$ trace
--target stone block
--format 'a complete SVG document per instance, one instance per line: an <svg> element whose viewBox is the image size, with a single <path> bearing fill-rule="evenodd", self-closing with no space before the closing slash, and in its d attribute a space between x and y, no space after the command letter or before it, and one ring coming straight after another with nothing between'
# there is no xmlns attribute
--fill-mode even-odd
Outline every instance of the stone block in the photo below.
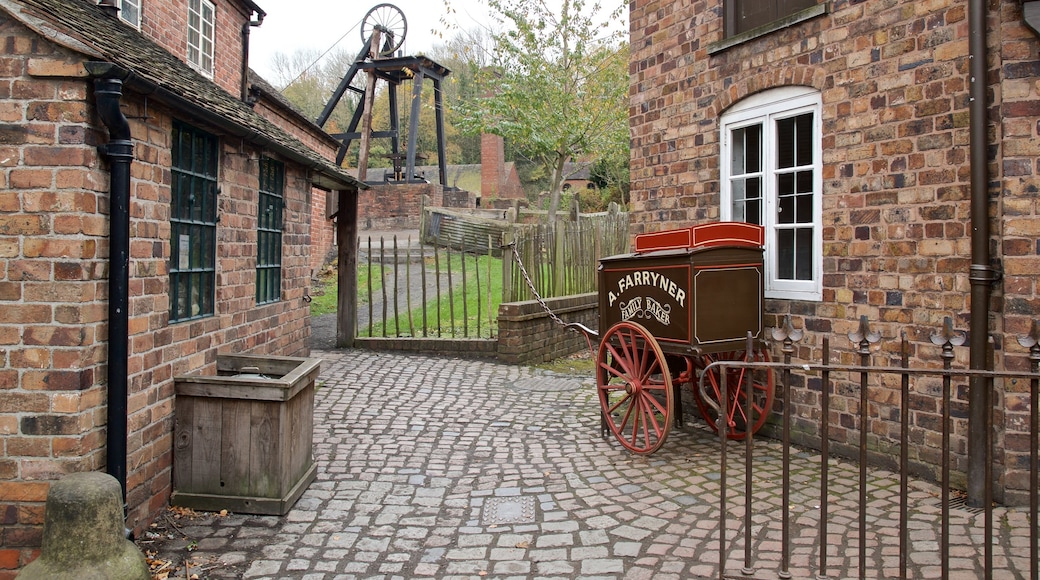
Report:
<svg viewBox="0 0 1040 580"><path fill-rule="evenodd" d="M39 558L24 568L17 578L23 580L45 579L50 580L80 579L93 580L148 580L150 576L148 566L142 553L125 537L121 487L113 476L97 472L87 472L68 475L52 485L47 495L41 553Z"/></svg>

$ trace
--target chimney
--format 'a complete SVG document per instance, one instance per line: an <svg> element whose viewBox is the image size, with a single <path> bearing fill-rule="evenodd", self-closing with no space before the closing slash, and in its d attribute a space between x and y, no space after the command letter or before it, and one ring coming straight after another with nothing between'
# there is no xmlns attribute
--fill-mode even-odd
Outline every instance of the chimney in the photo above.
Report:
<svg viewBox="0 0 1040 580"><path fill-rule="evenodd" d="M484 133L481 137L481 195L486 199L500 196L502 184L504 177L504 140L501 136Z"/></svg>

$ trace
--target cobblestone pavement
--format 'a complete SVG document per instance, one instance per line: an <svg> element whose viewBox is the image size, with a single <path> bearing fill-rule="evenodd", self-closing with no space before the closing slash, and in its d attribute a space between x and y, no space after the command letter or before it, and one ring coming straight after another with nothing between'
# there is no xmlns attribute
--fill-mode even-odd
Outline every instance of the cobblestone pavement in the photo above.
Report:
<svg viewBox="0 0 1040 580"><path fill-rule="evenodd" d="M614 440L601 438L593 377L474 361L347 350L314 353L324 359L315 410L315 455L319 476L286 517L228 514L166 515L139 544L166 565L168 577L345 579L480 578L684 579L718 577L720 513L720 446L716 436L693 420L671 434L660 451L648 457L628 454ZM727 577L776 579L780 565L781 449L775 441L757 441L752 480L752 574L744 577L744 493L742 444L729 446L726 536L734 541L727 551ZM791 539L790 568L793 578L813 578L819 571L819 457L809 451L792 454ZM834 460L831 464L827 576L841 578L858 576L858 467ZM871 469L865 560L868 579L898 576L898 477ZM910 578L939 578L939 492L934 485L915 481L911 486ZM1027 577L1029 540L1025 511L1001 509L994 515L998 533L994 550L999 579ZM981 574L981 514L952 507L950 578L978 578Z"/></svg>

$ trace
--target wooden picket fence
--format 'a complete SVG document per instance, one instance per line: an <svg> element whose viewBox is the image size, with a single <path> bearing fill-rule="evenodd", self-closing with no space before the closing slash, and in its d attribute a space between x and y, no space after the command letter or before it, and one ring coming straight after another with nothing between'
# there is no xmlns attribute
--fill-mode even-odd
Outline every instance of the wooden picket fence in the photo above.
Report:
<svg viewBox="0 0 1040 580"><path fill-rule="evenodd" d="M560 221L553 229L544 224L521 227L507 233L513 239L506 239L504 245L516 251L503 253L504 270L508 277L503 283L504 303L535 299L533 288L543 298L557 297L598 291L597 269L600 258L627 252L629 247L628 213L606 213L581 216L577 221Z"/></svg>

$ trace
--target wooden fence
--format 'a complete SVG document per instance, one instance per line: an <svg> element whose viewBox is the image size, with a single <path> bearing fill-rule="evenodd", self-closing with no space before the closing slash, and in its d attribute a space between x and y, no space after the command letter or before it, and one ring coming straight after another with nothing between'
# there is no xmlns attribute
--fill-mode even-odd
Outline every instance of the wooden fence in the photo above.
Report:
<svg viewBox="0 0 1040 580"><path fill-rule="evenodd" d="M593 292L597 291L597 266L600 258L627 252L629 247L628 214L615 211L596 214L584 214L574 221L559 221L554 229L542 224L518 227L505 233L503 246L515 248L515 252L503 252L503 302L517 302L536 298L532 286L542 298L557 297Z"/></svg>

